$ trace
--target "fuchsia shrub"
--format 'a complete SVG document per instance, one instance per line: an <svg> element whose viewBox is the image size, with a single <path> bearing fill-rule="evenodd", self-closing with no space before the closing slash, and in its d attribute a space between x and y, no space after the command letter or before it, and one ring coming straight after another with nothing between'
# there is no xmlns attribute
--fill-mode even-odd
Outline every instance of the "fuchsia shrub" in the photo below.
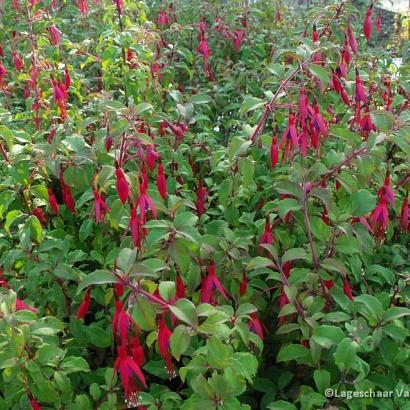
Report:
<svg viewBox="0 0 410 410"><path fill-rule="evenodd" d="M405 408L405 398L398 394L382 399L363 397L351 399L325 393L331 391L409 390L409 281L410 95L408 63L394 70L389 52L379 48L375 36L381 31L382 17L374 1L361 10L342 0L292 8L285 1L205 2L199 7L184 0L176 2L17 0L0 4L0 176L0 409L232 409Z"/></svg>

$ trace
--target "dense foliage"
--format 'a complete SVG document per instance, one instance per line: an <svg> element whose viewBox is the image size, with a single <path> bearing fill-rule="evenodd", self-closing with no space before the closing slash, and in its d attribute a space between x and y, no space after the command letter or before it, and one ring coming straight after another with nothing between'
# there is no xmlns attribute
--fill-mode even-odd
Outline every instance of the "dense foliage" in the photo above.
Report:
<svg viewBox="0 0 410 410"><path fill-rule="evenodd" d="M376 3L359 10L349 1L330 1L292 8L286 1L182 1L168 2L121 0L8 0L0 3L0 409L9 409L270 409L367 408L410 409L404 394L381 399L372 397L326 397L326 388L342 391L410 391L410 286L408 191L410 187L410 64L396 68L387 50L379 48L373 33L384 31Z"/></svg>

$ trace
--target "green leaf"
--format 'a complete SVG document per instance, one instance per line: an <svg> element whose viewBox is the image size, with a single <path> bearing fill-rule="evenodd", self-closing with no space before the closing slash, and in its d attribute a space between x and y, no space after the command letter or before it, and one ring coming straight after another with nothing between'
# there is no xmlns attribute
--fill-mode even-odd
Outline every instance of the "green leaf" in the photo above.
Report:
<svg viewBox="0 0 410 410"><path fill-rule="evenodd" d="M189 347L191 343L191 339L190 330L187 326L179 325L174 330L170 339L170 347L172 355L178 360L180 360L181 355L186 352Z"/></svg>
<svg viewBox="0 0 410 410"><path fill-rule="evenodd" d="M317 389L320 393L324 393L324 390L330 386L331 377L330 372L324 369L317 369L316 371L315 369L313 376Z"/></svg>
<svg viewBox="0 0 410 410"><path fill-rule="evenodd" d="M288 402L281 400L280 400L268 404L266 407L267 409L272 410L297 410L297 408L292 404Z"/></svg>
<svg viewBox="0 0 410 410"><path fill-rule="evenodd" d="M309 69L312 74L316 76L320 79L322 83L324 88L326 88L328 84L331 74L330 70L327 68L325 68L316 64L309 64Z"/></svg>
<svg viewBox="0 0 410 410"><path fill-rule="evenodd" d="M137 253L135 249L123 248L120 252L117 259L117 266L125 273L129 273L131 270L135 262L137 257Z"/></svg>
<svg viewBox="0 0 410 410"><path fill-rule="evenodd" d="M265 105L267 101L254 97L246 97L244 100L240 109L240 115L241 117L248 113L249 112L253 111Z"/></svg>
<svg viewBox="0 0 410 410"><path fill-rule="evenodd" d="M181 212L176 215L173 222L174 227L178 230L179 229L186 226L194 226L198 220L198 216L190 212Z"/></svg>
<svg viewBox="0 0 410 410"><path fill-rule="evenodd" d="M175 283L172 281L161 281L158 287L160 296L166 301L168 302L172 300L175 296L176 292Z"/></svg>
<svg viewBox="0 0 410 410"><path fill-rule="evenodd" d="M338 345L334 354L335 363L341 371L348 371L353 365L355 361L356 356L357 344L349 338L344 338Z"/></svg>
<svg viewBox="0 0 410 410"><path fill-rule="evenodd" d="M248 270L254 270L259 268L263 268L267 267L272 266L272 261L269 259L265 257L258 257L260 256L253 258L248 264L246 268Z"/></svg>
<svg viewBox="0 0 410 410"><path fill-rule="evenodd" d="M211 102L212 102L212 98L206 94L204 93L196 93L198 94L194 94L189 100L190 103L199 105L202 104L207 104Z"/></svg>
<svg viewBox="0 0 410 410"><path fill-rule="evenodd" d="M38 244L42 242L42 237L43 229L41 223L37 217L35 216L30 216L27 220L25 224L27 226L30 228L31 239L36 243Z"/></svg>
<svg viewBox="0 0 410 410"><path fill-rule="evenodd" d="M291 261L299 259L308 260L308 257L305 250L301 248L294 248L286 251L282 257L282 265L289 261Z"/></svg>
<svg viewBox="0 0 410 410"><path fill-rule="evenodd" d="M293 211L297 211L301 209L301 206L295 199L291 198L286 198L280 201L279 200L278 211L279 215L282 220L284 219L289 212Z"/></svg>
<svg viewBox="0 0 410 410"><path fill-rule="evenodd" d="M299 344L287 344L289 345L282 346L277 356L276 362L281 362L300 359L305 357L309 355L309 350L304 347L303 345Z"/></svg>
<svg viewBox="0 0 410 410"><path fill-rule="evenodd" d="M157 328L156 321L156 310L152 302L146 298L138 295L135 299L135 303L132 310L132 315L138 327L145 331L155 330Z"/></svg>
<svg viewBox="0 0 410 410"><path fill-rule="evenodd" d="M82 371L89 372L90 370L89 366L87 362L84 358L80 357L77 357L71 356L65 359L64 359L62 363L61 362L61 367L67 374L75 372Z"/></svg>
<svg viewBox="0 0 410 410"><path fill-rule="evenodd" d="M173 307L171 304L170 308L171 312L179 319L195 328L198 326L198 322L195 305L191 301L187 299L178 299Z"/></svg>
<svg viewBox="0 0 410 410"><path fill-rule="evenodd" d="M239 159L239 168L241 173L243 177L243 187L247 187L252 183L255 170L255 166L253 162L248 158L243 157Z"/></svg>
<svg viewBox="0 0 410 410"><path fill-rule="evenodd" d="M92 273L84 277L83 281L80 284L77 289L77 294L78 294L84 289L89 286L94 285L111 283L115 283L119 281L117 280L116 276L111 272L106 270L97 270Z"/></svg>
<svg viewBox="0 0 410 410"><path fill-rule="evenodd" d="M314 328L313 333L312 340L321 346L328 349L334 345L336 345L342 341L345 337L343 331L339 327L323 325L318 327Z"/></svg>
<svg viewBox="0 0 410 410"><path fill-rule="evenodd" d="M352 216L359 217L369 213L375 208L377 198L368 191L366 190L359 190L352 195Z"/></svg>
<svg viewBox="0 0 410 410"><path fill-rule="evenodd" d="M403 307L391 307L384 312L382 319L382 325L399 318L410 315L410 309Z"/></svg>
<svg viewBox="0 0 410 410"><path fill-rule="evenodd" d="M208 339L207 346L207 358L209 365L213 368L222 370L228 367L229 363L230 353L228 347L221 342L217 337L212 336Z"/></svg>
<svg viewBox="0 0 410 410"><path fill-rule="evenodd" d="M375 296L368 294L363 294L354 298L355 305L358 304L358 311L372 323L370 324L377 324L378 320L382 318L384 311L384 309L381 303Z"/></svg>
<svg viewBox="0 0 410 410"><path fill-rule="evenodd" d="M24 214L19 210L13 210L7 213L7 214L5 223L4 228L7 234L10 234L10 228L13 223Z"/></svg>

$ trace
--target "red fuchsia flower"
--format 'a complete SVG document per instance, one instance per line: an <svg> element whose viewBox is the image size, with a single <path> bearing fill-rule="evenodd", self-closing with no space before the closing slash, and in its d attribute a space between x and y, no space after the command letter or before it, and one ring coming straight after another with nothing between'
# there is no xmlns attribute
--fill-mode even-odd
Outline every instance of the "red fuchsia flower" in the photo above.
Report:
<svg viewBox="0 0 410 410"><path fill-rule="evenodd" d="M3 65L1 61L0 62L0 86L2 86L4 81L5 76L7 75L7 71L5 67Z"/></svg>
<svg viewBox="0 0 410 410"><path fill-rule="evenodd" d="M159 352L161 356L165 362L167 370L170 376L174 376L175 374L173 366L172 358L170 352L170 338L172 335L172 333L169 328L168 328L164 319L159 319L158 340L158 344Z"/></svg>
<svg viewBox="0 0 410 410"><path fill-rule="evenodd" d="M201 34L205 34L206 28L206 23L204 18L202 16L199 23L199 31Z"/></svg>
<svg viewBox="0 0 410 410"><path fill-rule="evenodd" d="M110 151L112 147L113 141L112 137L109 135L107 135L104 140L104 144L105 146L106 152L108 152Z"/></svg>
<svg viewBox="0 0 410 410"><path fill-rule="evenodd" d="M277 142L278 138L276 134L272 137L272 141L270 151L270 156L271 168L273 169L277 165L279 156L279 151Z"/></svg>
<svg viewBox="0 0 410 410"><path fill-rule="evenodd" d="M18 298L17 297L15 307L16 311L24 310L28 310L34 313L38 313L38 310L32 306L31 306L27 304L22 300Z"/></svg>
<svg viewBox="0 0 410 410"><path fill-rule="evenodd" d="M158 167L157 176L157 180L156 178L158 192L163 199L166 200L167 196L167 186L166 179L164 173L164 168L162 163L160 163Z"/></svg>
<svg viewBox="0 0 410 410"><path fill-rule="evenodd" d="M332 279L328 280L324 280L323 282L326 288L330 290L331 289L334 287L334 280Z"/></svg>
<svg viewBox="0 0 410 410"><path fill-rule="evenodd" d="M234 33L233 42L234 50L237 52L239 52L241 48L241 46L244 40L245 40L246 34L245 30L241 29L237 29Z"/></svg>
<svg viewBox="0 0 410 410"><path fill-rule="evenodd" d="M317 131L321 131L319 132L325 137L329 136L328 135L328 131L326 123L323 117L320 113L318 104L314 104L314 113L312 119L313 126L315 127Z"/></svg>
<svg viewBox="0 0 410 410"><path fill-rule="evenodd" d="M197 48L197 52L203 56L205 62L210 56L210 52L207 41L205 35L202 35Z"/></svg>
<svg viewBox="0 0 410 410"><path fill-rule="evenodd" d="M120 15L122 14L123 4L123 0L114 0L114 2L116 6L119 16Z"/></svg>
<svg viewBox="0 0 410 410"><path fill-rule="evenodd" d="M59 213L59 207L54 193L51 187L47 189L49 190L48 191L49 203L50 207L55 215L58 215Z"/></svg>
<svg viewBox="0 0 410 410"><path fill-rule="evenodd" d="M281 286L281 292L279 298L279 305L280 311L285 305L289 304L289 300L284 290L284 288L285 287Z"/></svg>
<svg viewBox="0 0 410 410"><path fill-rule="evenodd" d="M88 288L84 295L82 300L77 311L77 319L79 320L83 319L86 315L88 313L91 301L91 288Z"/></svg>
<svg viewBox="0 0 410 410"><path fill-rule="evenodd" d="M280 22L282 20L282 16L280 11L278 8L275 15L275 20L276 22Z"/></svg>
<svg viewBox="0 0 410 410"><path fill-rule="evenodd" d="M118 298L115 302L115 309L112 324L113 337L117 342L118 345L125 345L128 338L128 334L132 325L136 329L138 329L135 322L132 318L126 311L121 301Z"/></svg>
<svg viewBox="0 0 410 410"><path fill-rule="evenodd" d="M156 162L160 157L160 156L154 148L149 147L149 148L146 149L145 154L145 161L148 167L151 172L154 170L156 163Z"/></svg>
<svg viewBox="0 0 410 410"><path fill-rule="evenodd" d="M351 105L351 101L348 94L347 94L346 90L342 85L342 88L340 94L341 97L343 102L348 106L350 107Z"/></svg>
<svg viewBox="0 0 410 410"><path fill-rule="evenodd" d="M113 286L114 290L114 297L117 299L121 297L124 293L125 290L124 285L117 283L116 282Z"/></svg>
<svg viewBox="0 0 410 410"><path fill-rule="evenodd" d="M356 83L355 90L355 98L356 102L361 102L366 105L368 104L368 100L366 94L366 92L362 83L362 81L360 77L358 69L356 67L356 76L355 85Z"/></svg>
<svg viewBox="0 0 410 410"><path fill-rule="evenodd" d="M47 219L41 208L37 207L33 209L33 215L37 217L37 218L40 222L43 227L46 225L47 221Z"/></svg>
<svg viewBox="0 0 410 410"><path fill-rule="evenodd" d="M342 62L336 67L336 71L339 76L345 78L347 77L347 65Z"/></svg>
<svg viewBox="0 0 410 410"><path fill-rule="evenodd" d="M54 138L56 134L57 130L58 129L54 128L49 132L47 139L48 144L52 144L51 143Z"/></svg>
<svg viewBox="0 0 410 410"><path fill-rule="evenodd" d="M344 278L343 283L343 290L345 295L351 300L353 300L352 290L351 289L350 284L347 278Z"/></svg>
<svg viewBox="0 0 410 410"><path fill-rule="evenodd" d="M249 328L249 330L257 335L262 341L264 338L264 333L263 326L260 321L256 312L254 312L250 314L250 319L248 324Z"/></svg>
<svg viewBox="0 0 410 410"><path fill-rule="evenodd" d="M50 37L50 44L53 45L58 45L60 42L61 37L60 36L60 32L55 25L51 25L53 26L48 27L48 29Z"/></svg>
<svg viewBox="0 0 410 410"><path fill-rule="evenodd" d="M228 299L226 292L223 286L216 275L215 265L212 261L208 268L208 272L207 276L203 278L201 286L201 303L206 303L215 304L214 291L217 290L222 296L225 300L229 300Z"/></svg>
<svg viewBox="0 0 410 410"><path fill-rule="evenodd" d="M109 208L106 204L104 197L101 196L97 190L93 190L94 200L95 213L96 219L96 223L104 222L105 218L105 214L109 212Z"/></svg>
<svg viewBox="0 0 410 410"><path fill-rule="evenodd" d="M71 84L71 79L68 68L66 65L64 70L65 84L65 89L68 90Z"/></svg>
<svg viewBox="0 0 410 410"><path fill-rule="evenodd" d="M340 81L336 71L332 70L332 85L335 91L340 95L343 87Z"/></svg>
<svg viewBox="0 0 410 410"><path fill-rule="evenodd" d="M388 203L394 207L395 201L394 194L391 186L390 175L387 171L383 186L379 189L378 194L379 199L385 198L387 202Z"/></svg>
<svg viewBox="0 0 410 410"><path fill-rule="evenodd" d="M313 42L315 43L319 41L319 33L317 31L316 24L313 24L312 39Z"/></svg>
<svg viewBox="0 0 410 410"><path fill-rule="evenodd" d="M21 58L14 49L12 53L13 58L13 62L15 67L17 71L21 71L23 66L23 62Z"/></svg>
<svg viewBox="0 0 410 410"><path fill-rule="evenodd" d="M155 205L153 201L150 196L146 193L147 188L148 180L143 177L140 177L141 182L140 183L140 195L137 201L136 208L139 208L141 222L143 226L144 225L146 220L146 213L148 209L148 208L152 210L151 211L155 219L157 218L157 214Z"/></svg>
<svg viewBox="0 0 410 410"><path fill-rule="evenodd" d="M4 55L3 48L2 44L0 44L0 57L3 57Z"/></svg>
<svg viewBox="0 0 410 410"><path fill-rule="evenodd" d="M199 216L201 216L206 212L205 205L208 194L207 190L206 189L203 185L203 181L199 181L198 189L197 190L196 195L196 199L195 203L197 212Z"/></svg>
<svg viewBox="0 0 410 410"><path fill-rule="evenodd" d="M70 212L75 213L75 203L72 195L71 188L67 185L65 183L64 179L63 172L61 172L60 179L60 183L62 191L62 196L63 200Z"/></svg>
<svg viewBox="0 0 410 410"><path fill-rule="evenodd" d="M366 218L367 217L362 216L360 217L356 217L351 219L351 223L353 224L356 223L360 223L366 228L368 232L372 234L374 233L372 228L369 224Z"/></svg>
<svg viewBox="0 0 410 410"><path fill-rule="evenodd" d="M357 43L352 29L349 23L346 32L346 33L351 50L355 53L357 53L358 49Z"/></svg>
<svg viewBox="0 0 410 410"><path fill-rule="evenodd" d="M178 274L176 278L176 298L179 299L184 298L186 293L186 291L184 283L182 278L181 275Z"/></svg>
<svg viewBox="0 0 410 410"><path fill-rule="evenodd" d="M133 359L137 364L138 366L142 366L144 364L145 360L145 356L143 347L141 345L139 340L137 336L133 336L129 341L128 347L129 347L130 354Z"/></svg>
<svg viewBox="0 0 410 410"><path fill-rule="evenodd" d="M309 113L308 106L309 108L309 102L308 98L306 94L306 91L304 87L301 87L299 92L298 101L298 120L300 124L303 124L307 118Z"/></svg>
<svg viewBox="0 0 410 410"><path fill-rule="evenodd" d="M165 26L169 25L169 18L165 10L160 10L157 18L156 23L159 26Z"/></svg>
<svg viewBox="0 0 410 410"><path fill-rule="evenodd" d="M399 228L401 230L404 232L409 232L410 228L409 223L409 204L408 191L402 205L401 212Z"/></svg>
<svg viewBox="0 0 410 410"><path fill-rule="evenodd" d="M133 407L139 405L139 393L142 389L142 387L147 388L147 385L143 374L138 364L131 355L130 356L125 345L119 345L117 348L118 356L115 362L114 371L119 373L120 375L126 398L127 405Z"/></svg>
<svg viewBox="0 0 410 410"><path fill-rule="evenodd" d="M363 26L363 31L367 41L370 41L372 28L372 18L373 4L371 4L367 10L364 21Z"/></svg>
<svg viewBox="0 0 410 410"><path fill-rule="evenodd" d="M38 402L37 402L34 398L30 400L30 403L32 410L42 410L42 408Z"/></svg>
<svg viewBox="0 0 410 410"><path fill-rule="evenodd" d="M176 123L174 124L167 121L166 122L167 126L171 131L173 133L177 140L182 140L187 132L188 132L188 127L185 123L181 122Z"/></svg>
<svg viewBox="0 0 410 410"><path fill-rule="evenodd" d="M246 294L248 286L248 282L247 277L245 272L243 272L242 279L240 283L240 296L242 296Z"/></svg>
<svg viewBox="0 0 410 410"><path fill-rule="evenodd" d="M305 122L302 126L302 129L300 134L299 135L299 144L300 150L302 157L306 157L308 149L308 135L306 123Z"/></svg>
<svg viewBox="0 0 410 410"><path fill-rule="evenodd" d="M265 226L264 231L261 236L259 242L259 246L261 246L263 244L273 244L275 240L274 236L272 232L272 226L269 221L269 220L268 216L265 221Z"/></svg>
<svg viewBox="0 0 410 410"><path fill-rule="evenodd" d="M375 24L377 33L380 33L382 29L382 19L380 14L379 14L376 20L376 23Z"/></svg>
<svg viewBox="0 0 410 410"><path fill-rule="evenodd" d="M66 107L66 103L68 96L67 92L66 91L65 86L63 83L54 81L55 80L51 80L53 91L53 99L55 104L59 107L60 117L61 119L65 119L67 116Z"/></svg>
<svg viewBox="0 0 410 410"><path fill-rule="evenodd" d="M12 6L15 10L15 11L19 11L20 9L20 5L19 0L12 0L11 4Z"/></svg>
<svg viewBox="0 0 410 410"><path fill-rule="evenodd" d="M376 131L376 128L373 122L368 107L367 109L366 107L365 112L360 121L360 133L363 138L367 139L371 131Z"/></svg>
<svg viewBox="0 0 410 410"><path fill-rule="evenodd" d="M117 167L116 170L116 188L118 196L122 203L125 204L129 196L129 186L123 171L121 167Z"/></svg>
<svg viewBox="0 0 410 410"><path fill-rule="evenodd" d="M343 44L342 55L342 60L347 64L345 65L349 65L351 61L351 55L349 50L349 46L347 37L345 35L344 46Z"/></svg>
<svg viewBox="0 0 410 410"><path fill-rule="evenodd" d="M78 0L78 7L81 13L86 14L88 14L89 10L87 2L87 0Z"/></svg>
<svg viewBox="0 0 410 410"><path fill-rule="evenodd" d="M141 249L142 241L145 235L144 236L144 231L143 226L137 215L137 207L133 207L131 210L131 213L129 225L130 227L133 244L137 249Z"/></svg>
<svg viewBox="0 0 410 410"><path fill-rule="evenodd" d="M293 155L293 148L298 146L298 137L296 127L295 125L296 121L296 117L292 112L289 117L288 127L286 129L282 137L280 144L280 148L285 150L283 157L285 159L290 159Z"/></svg>
<svg viewBox="0 0 410 410"><path fill-rule="evenodd" d="M370 223L374 232L375 236L379 241L383 240L385 236L385 232L388 228L389 222L389 216L387 202L386 198L383 196L379 201L378 205L376 207L372 212L370 216Z"/></svg>

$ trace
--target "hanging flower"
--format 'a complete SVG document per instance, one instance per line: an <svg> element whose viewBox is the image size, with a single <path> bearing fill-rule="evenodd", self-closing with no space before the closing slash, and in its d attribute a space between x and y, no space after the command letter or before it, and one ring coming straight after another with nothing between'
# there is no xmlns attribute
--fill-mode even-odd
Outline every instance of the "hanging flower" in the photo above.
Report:
<svg viewBox="0 0 410 410"><path fill-rule="evenodd" d="M160 10L157 18L156 23L159 26L165 26L169 25L169 18L165 10Z"/></svg>
<svg viewBox="0 0 410 410"><path fill-rule="evenodd" d="M37 217L37 218L40 222L43 227L46 225L47 221L47 219L43 212L41 208L37 207L33 209L33 215Z"/></svg>
<svg viewBox="0 0 410 410"><path fill-rule="evenodd" d="M382 19L380 14L379 14L376 20L376 23L375 24L377 33L380 33L382 29Z"/></svg>
<svg viewBox="0 0 410 410"><path fill-rule="evenodd" d="M196 199L195 203L197 212L199 216L202 216L206 211L205 207L206 199L208 195L208 193L204 186L202 181L199 181L199 185L196 194Z"/></svg>
<svg viewBox="0 0 410 410"><path fill-rule="evenodd" d="M367 10L364 21L363 26L363 31L367 41L370 41L372 28L372 16L373 4L371 4Z"/></svg>
<svg viewBox="0 0 410 410"><path fill-rule="evenodd" d="M270 151L270 156L271 168L274 169L278 162L279 152L277 141L278 139L277 135L275 135L272 137L272 141Z"/></svg>
<svg viewBox="0 0 410 410"><path fill-rule="evenodd" d="M163 199L166 200L167 196L167 186L166 179L164 173L164 168L162 163L160 163L158 167L157 176L157 186L158 192Z"/></svg>
<svg viewBox="0 0 410 410"><path fill-rule="evenodd" d="M399 228L404 232L409 232L410 228L409 223L409 203L408 192L406 192L406 195L402 205L400 216L400 221Z"/></svg>
<svg viewBox="0 0 410 410"><path fill-rule="evenodd" d="M127 406L134 407L139 405L139 393L143 387L148 388L143 374L138 364L131 355L130 356L125 345L119 345L117 348L118 356L114 365L114 371L119 373L120 375L126 398Z"/></svg>
<svg viewBox="0 0 410 410"><path fill-rule="evenodd" d="M240 296L242 296L246 294L248 286L248 282L247 277L245 272L243 272L242 279L240 283Z"/></svg>
<svg viewBox="0 0 410 410"><path fill-rule="evenodd" d="M48 27L48 29L50 36L50 44L55 46L59 44L60 42L60 32L55 25L51 25L53 26Z"/></svg>
<svg viewBox="0 0 410 410"><path fill-rule="evenodd" d="M355 92L355 98L356 102L361 102L366 105L368 104L368 100L366 94L366 92L363 85L359 74L359 71L356 67L356 74L355 85L356 83Z"/></svg>
<svg viewBox="0 0 410 410"><path fill-rule="evenodd" d="M343 283L343 290L345 295L351 300L353 300L352 290L351 289L350 284L347 278L344 278Z"/></svg>
<svg viewBox="0 0 410 410"><path fill-rule="evenodd" d="M241 29L237 29L234 33L233 40L234 51L239 52L242 44L245 39L246 35L246 34L245 30Z"/></svg>
<svg viewBox="0 0 410 410"><path fill-rule="evenodd" d="M116 187L118 196L122 203L125 204L129 196L129 186L123 171L122 168L118 167L117 169L116 167Z"/></svg>
<svg viewBox="0 0 410 410"><path fill-rule="evenodd" d="M48 188L48 193L49 203L50 207L55 215L58 215L59 213L59 207L54 193L52 187Z"/></svg>
<svg viewBox="0 0 410 410"><path fill-rule="evenodd" d="M358 49L357 43L352 29L349 23L346 32L348 40L350 47L354 53L357 53Z"/></svg>
<svg viewBox="0 0 410 410"><path fill-rule="evenodd" d="M12 53L13 61L14 65L17 71L19 72L21 71L23 66L23 62L21 58L14 49Z"/></svg>
<svg viewBox="0 0 410 410"><path fill-rule="evenodd" d="M93 190L95 211L96 221L97 224L105 220L105 214L109 212L109 208L106 204L104 197L101 196L97 190Z"/></svg>
<svg viewBox="0 0 410 410"><path fill-rule="evenodd" d="M262 341L264 338L264 333L263 326L260 321L256 312L254 312L250 314L250 320L248 324L249 328L249 330L257 335Z"/></svg>
<svg viewBox="0 0 410 410"><path fill-rule="evenodd" d="M172 333L169 328L168 328L164 319L159 319L158 340L158 344L159 352L161 356L165 362L167 370L171 377L175 375L173 367L172 357L170 351L170 338L172 335Z"/></svg>
<svg viewBox="0 0 410 410"><path fill-rule="evenodd" d="M264 231L260 238L259 242L259 246L261 246L263 244L273 244L274 242L274 236L272 232L272 226L269 221L269 220L268 216L265 221L265 226Z"/></svg>
<svg viewBox="0 0 410 410"><path fill-rule="evenodd" d="M201 289L201 302L206 303L215 304L215 299L214 301L213 294L216 289L222 296L226 301L228 298L226 292L223 286L216 275L215 264L212 262L208 268L208 273L206 277L202 280Z"/></svg>
<svg viewBox="0 0 410 410"><path fill-rule="evenodd" d="M80 320L84 318L87 313L88 313L91 301L91 288L88 288L83 298L77 311L77 319Z"/></svg>

